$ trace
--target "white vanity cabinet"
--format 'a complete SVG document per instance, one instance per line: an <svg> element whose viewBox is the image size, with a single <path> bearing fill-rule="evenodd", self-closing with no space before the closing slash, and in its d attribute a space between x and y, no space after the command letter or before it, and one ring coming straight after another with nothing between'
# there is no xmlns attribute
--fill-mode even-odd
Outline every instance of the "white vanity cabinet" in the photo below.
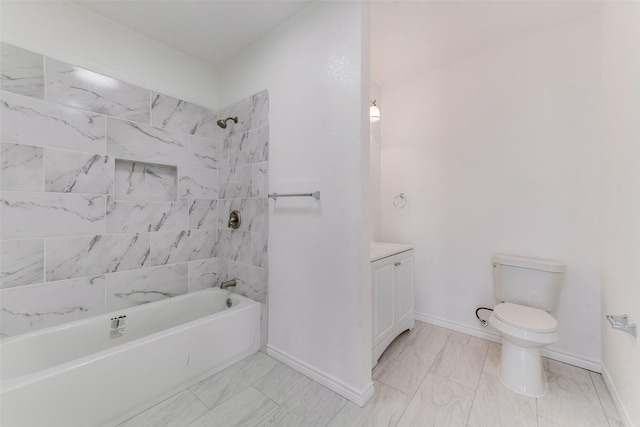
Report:
<svg viewBox="0 0 640 427"><path fill-rule="evenodd" d="M372 244L372 258L371 269L372 291L372 366L376 365L380 356L391 342L401 333L408 329L413 329L415 323L414 316L413 283L414 279L414 253L410 246L404 245L394 245L388 256L378 251L379 257L374 259L373 254L374 250Z"/></svg>

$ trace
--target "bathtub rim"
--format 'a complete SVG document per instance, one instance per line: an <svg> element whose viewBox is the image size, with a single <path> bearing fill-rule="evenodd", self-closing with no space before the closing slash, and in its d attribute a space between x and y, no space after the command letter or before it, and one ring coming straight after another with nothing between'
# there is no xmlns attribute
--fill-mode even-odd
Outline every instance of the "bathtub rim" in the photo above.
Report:
<svg viewBox="0 0 640 427"><path fill-rule="evenodd" d="M100 315L78 320L60 325L48 327L35 331L6 338L0 341L0 349L6 340L17 341L32 338L42 334L49 333L56 330L66 329L94 321L99 317L109 318L114 313L121 313L127 310L143 308L148 304L169 304L175 298L185 299L196 294L208 292L223 293L228 297L239 299L239 304L230 308L159 331L126 343L119 344L112 347L35 372L14 377L0 379L0 400L3 393L7 393L16 389L67 371L76 367L84 365L146 344L200 325L209 322L214 318L227 317L243 311L250 310L261 303L227 290L217 288L209 288L150 303L144 304L106 313ZM259 306L261 314L263 309Z"/></svg>

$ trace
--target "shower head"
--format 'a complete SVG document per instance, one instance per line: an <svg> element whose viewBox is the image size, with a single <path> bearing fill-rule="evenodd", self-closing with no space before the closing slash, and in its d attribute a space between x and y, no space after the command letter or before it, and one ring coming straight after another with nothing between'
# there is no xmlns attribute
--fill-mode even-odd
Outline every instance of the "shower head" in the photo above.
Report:
<svg viewBox="0 0 640 427"><path fill-rule="evenodd" d="M229 120L233 120L237 125L238 121L238 117L229 117L225 119L221 119L217 121L217 125L223 129L226 129L227 125L227 123Z"/></svg>

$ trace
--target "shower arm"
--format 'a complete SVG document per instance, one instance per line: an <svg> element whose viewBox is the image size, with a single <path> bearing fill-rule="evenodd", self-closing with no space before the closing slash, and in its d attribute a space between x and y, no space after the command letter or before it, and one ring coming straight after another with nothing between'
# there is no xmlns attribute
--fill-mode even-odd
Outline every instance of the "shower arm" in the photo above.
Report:
<svg viewBox="0 0 640 427"><path fill-rule="evenodd" d="M230 119L231 120L236 124L238 123L238 118L237 116L235 117L226 117L228 118L218 120L217 123L218 126L224 129L227 127L227 123Z"/></svg>

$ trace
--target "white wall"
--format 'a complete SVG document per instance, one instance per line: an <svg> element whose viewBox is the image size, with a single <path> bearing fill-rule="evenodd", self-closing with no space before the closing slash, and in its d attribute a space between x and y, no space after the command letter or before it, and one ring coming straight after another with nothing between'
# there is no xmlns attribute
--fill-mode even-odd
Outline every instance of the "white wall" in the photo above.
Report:
<svg viewBox="0 0 640 427"><path fill-rule="evenodd" d="M640 324L640 166L640 4L636 2L607 3L603 11L603 110L602 215L602 302L603 314L629 314L632 323ZM611 328L602 316L603 339L602 353L603 373L612 394L619 405L619 413L625 417L628 425L640 427L640 340Z"/></svg>
<svg viewBox="0 0 640 427"><path fill-rule="evenodd" d="M383 86L384 116L382 123L382 240L415 244L416 265L416 311L420 318L479 335L492 329L482 329L474 314L476 306L495 306L491 263L493 254L502 253L556 259L567 263L567 275L558 312L561 340L553 346L555 358L597 370L600 362L599 231L599 158L600 15L571 23L403 82ZM398 212L392 205L393 197L402 192L408 196L408 207Z"/></svg>
<svg viewBox="0 0 640 427"><path fill-rule="evenodd" d="M371 241L380 241L381 219L380 205L381 183L381 121L370 123L370 187L369 191L370 199L371 225ZM381 98L381 88L375 82L370 82L370 98L376 100L379 107L382 103Z"/></svg>
<svg viewBox="0 0 640 427"><path fill-rule="evenodd" d="M268 352L356 402L365 400L371 392L370 360L370 295L368 251L369 229L368 199L362 189L368 187L368 85L369 79L367 5L356 2L315 2L244 52L219 68L220 105L225 105L263 88L269 88L270 102L269 191L282 193L322 191L319 203L311 198L270 200L269 271L269 313Z"/></svg>
<svg viewBox="0 0 640 427"><path fill-rule="evenodd" d="M0 11L1 25L0 39L5 42L124 81L213 109L217 109L217 80L215 68L137 33L71 2L55 1L3 1Z"/></svg>

